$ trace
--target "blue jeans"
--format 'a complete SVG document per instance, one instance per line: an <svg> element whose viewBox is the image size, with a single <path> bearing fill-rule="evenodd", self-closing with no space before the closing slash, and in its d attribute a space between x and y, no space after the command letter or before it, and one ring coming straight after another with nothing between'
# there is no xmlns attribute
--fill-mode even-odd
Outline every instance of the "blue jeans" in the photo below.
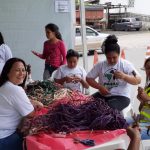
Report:
<svg viewBox="0 0 150 150"><path fill-rule="evenodd" d="M46 80L50 78L52 74L58 67L50 66L52 65L45 64L45 67L43 75L43 80Z"/></svg>
<svg viewBox="0 0 150 150"><path fill-rule="evenodd" d="M14 133L11 135L5 138L1 139L0 140L0 150L23 150L23 139L20 135L15 132L16 133Z"/></svg>

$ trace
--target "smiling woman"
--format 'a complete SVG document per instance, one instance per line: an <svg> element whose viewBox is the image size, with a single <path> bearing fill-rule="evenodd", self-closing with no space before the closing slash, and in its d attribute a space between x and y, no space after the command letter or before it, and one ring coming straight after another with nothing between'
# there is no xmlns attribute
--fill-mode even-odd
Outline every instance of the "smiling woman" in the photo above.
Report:
<svg viewBox="0 0 150 150"><path fill-rule="evenodd" d="M13 64L12 68L8 74L9 81L16 85L23 83L24 80L26 76L26 72L24 64L21 62L17 62Z"/></svg>
<svg viewBox="0 0 150 150"><path fill-rule="evenodd" d="M16 131L19 124L21 120L25 117L32 117L34 113L34 108L35 107L37 107L35 103L34 107L33 106L27 96L23 88L24 88L26 77L26 65L24 61L18 58L10 58L5 64L2 71L0 78L0 121L1 119L0 128L0 149L11 150L23 150L22 145L23 139Z"/></svg>

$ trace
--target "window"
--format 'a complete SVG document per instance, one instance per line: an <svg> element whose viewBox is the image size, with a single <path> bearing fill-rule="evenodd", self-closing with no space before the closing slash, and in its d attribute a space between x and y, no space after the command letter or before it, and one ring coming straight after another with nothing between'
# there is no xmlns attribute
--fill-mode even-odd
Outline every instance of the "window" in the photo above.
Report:
<svg viewBox="0 0 150 150"><path fill-rule="evenodd" d="M135 18L131 18L131 22L136 22L136 19Z"/></svg>
<svg viewBox="0 0 150 150"><path fill-rule="evenodd" d="M130 20L128 19L122 19L122 22L130 22Z"/></svg>
<svg viewBox="0 0 150 150"><path fill-rule="evenodd" d="M121 19L117 21L117 23L121 23Z"/></svg>
<svg viewBox="0 0 150 150"><path fill-rule="evenodd" d="M81 36L81 32L80 32L79 28L76 28L76 36Z"/></svg>
<svg viewBox="0 0 150 150"><path fill-rule="evenodd" d="M88 28L86 28L86 35L89 36L97 36L98 34L92 30Z"/></svg>

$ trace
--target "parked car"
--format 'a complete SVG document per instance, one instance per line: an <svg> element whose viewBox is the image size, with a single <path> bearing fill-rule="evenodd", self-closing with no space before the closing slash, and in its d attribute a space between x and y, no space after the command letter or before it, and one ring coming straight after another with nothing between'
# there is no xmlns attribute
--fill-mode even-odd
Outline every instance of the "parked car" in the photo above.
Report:
<svg viewBox="0 0 150 150"><path fill-rule="evenodd" d="M105 39L109 34L101 33L88 26L86 26L86 38L88 53L93 53L95 49L96 50L97 50L101 52L102 52L101 50L101 46L103 42ZM75 43L75 51L76 49L79 53L83 53L82 44L81 30L81 26L76 26L75 32L76 30Z"/></svg>
<svg viewBox="0 0 150 150"><path fill-rule="evenodd" d="M136 18L121 18L123 19L119 19L117 22L113 23L111 27L112 27L112 29L116 31L117 30L122 30L126 31L134 29L138 31L142 28L142 22L140 21Z"/></svg>

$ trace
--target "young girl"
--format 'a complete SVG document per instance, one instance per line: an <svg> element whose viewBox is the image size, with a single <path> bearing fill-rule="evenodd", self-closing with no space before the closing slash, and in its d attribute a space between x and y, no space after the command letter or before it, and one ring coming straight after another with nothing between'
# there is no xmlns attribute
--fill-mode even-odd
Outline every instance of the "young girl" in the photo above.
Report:
<svg viewBox="0 0 150 150"><path fill-rule="evenodd" d="M59 67L64 64L66 64L66 49L63 41L62 40L61 33L60 35L59 28L54 24L51 23L45 26L45 28L46 36L48 40L44 42L44 44L43 53L41 54L34 51L32 51L32 53L42 59L45 59L45 68L43 76L43 80L50 78L53 72L54 71Z"/></svg>
<svg viewBox="0 0 150 150"><path fill-rule="evenodd" d="M65 87L73 90L77 90L81 92L84 92L83 88L89 88L89 87L86 81L85 82L86 75L86 71L82 68L78 66L77 65L79 57L79 56L78 52L75 51L71 49L69 50L68 50L66 58L67 58L67 65L64 65L57 69L57 70L54 77L55 82L56 82L63 85Z"/></svg>
<svg viewBox="0 0 150 150"><path fill-rule="evenodd" d="M100 97L105 99L109 106L115 109L122 110L128 106L130 102L130 97L131 85L136 85L140 83L141 79L138 73L132 64L126 60L119 58L120 52L120 47L117 42L118 41L115 35L111 35L109 36L108 36L106 40L105 40L102 48L107 59L98 63L97 63L87 75L87 81L89 85L96 89L98 89L98 93L93 94L94 97ZM99 78L98 82L94 79Z"/></svg>

